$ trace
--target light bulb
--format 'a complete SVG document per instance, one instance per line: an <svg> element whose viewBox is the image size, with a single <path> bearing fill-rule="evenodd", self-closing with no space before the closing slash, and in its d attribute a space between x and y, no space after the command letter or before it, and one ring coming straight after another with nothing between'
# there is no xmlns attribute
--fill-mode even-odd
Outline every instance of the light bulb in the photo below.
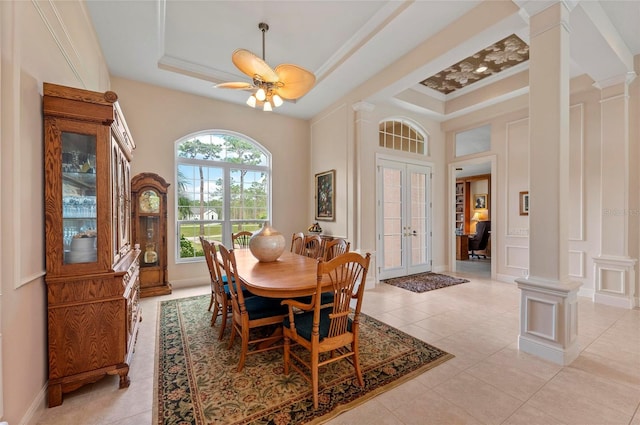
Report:
<svg viewBox="0 0 640 425"><path fill-rule="evenodd" d="M283 100L282 99L278 94L274 94L272 98L273 102L275 107L278 107L282 105L283 104Z"/></svg>
<svg viewBox="0 0 640 425"><path fill-rule="evenodd" d="M256 100L264 101L266 98L266 94L264 89L261 88L256 92L255 97L258 99Z"/></svg>
<svg viewBox="0 0 640 425"><path fill-rule="evenodd" d="M272 107L270 102L268 101L267 100L264 104L263 110L266 111L272 111Z"/></svg>
<svg viewBox="0 0 640 425"><path fill-rule="evenodd" d="M253 95L251 95L248 99L246 103L247 103L247 105L253 108L255 108L256 104L256 97Z"/></svg>

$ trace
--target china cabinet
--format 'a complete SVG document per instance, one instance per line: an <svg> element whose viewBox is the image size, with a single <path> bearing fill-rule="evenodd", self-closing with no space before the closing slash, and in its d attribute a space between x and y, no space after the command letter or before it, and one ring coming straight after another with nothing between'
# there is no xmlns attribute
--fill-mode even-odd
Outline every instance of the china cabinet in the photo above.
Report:
<svg viewBox="0 0 640 425"><path fill-rule="evenodd" d="M140 267L140 279L141 297L170 294L172 289L168 281L167 266L167 191L169 184L159 175L152 173L140 173L133 177L131 182L132 208L132 232L134 244L141 248Z"/></svg>
<svg viewBox="0 0 640 425"><path fill-rule="evenodd" d="M129 386L128 374L141 315L139 304L139 250L133 249L130 239L130 163L135 146L114 93L109 91L102 93L44 83L43 92L44 131L46 276L48 319L48 353L49 361L48 406L62 404L63 394L98 380L108 374L119 374L119 387Z"/></svg>

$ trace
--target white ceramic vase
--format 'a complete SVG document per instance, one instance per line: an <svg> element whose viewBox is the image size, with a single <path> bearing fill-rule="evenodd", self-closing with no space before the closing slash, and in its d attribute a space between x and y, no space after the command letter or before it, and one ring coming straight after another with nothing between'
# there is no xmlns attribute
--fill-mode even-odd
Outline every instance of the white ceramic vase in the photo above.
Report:
<svg viewBox="0 0 640 425"><path fill-rule="evenodd" d="M267 223L265 223L262 229L252 235L249 242L249 248L253 256L261 262L269 262L276 261L286 248L286 241L284 236L280 232L273 228Z"/></svg>

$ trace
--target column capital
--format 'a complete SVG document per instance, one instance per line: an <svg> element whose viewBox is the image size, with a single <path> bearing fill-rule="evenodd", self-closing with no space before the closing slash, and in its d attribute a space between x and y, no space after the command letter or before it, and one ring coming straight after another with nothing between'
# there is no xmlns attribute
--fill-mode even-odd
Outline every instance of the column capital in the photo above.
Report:
<svg viewBox="0 0 640 425"><path fill-rule="evenodd" d="M603 80L594 82L593 87L600 90L616 85L621 84L628 86L634 81L637 76L636 72L630 70L629 72Z"/></svg>
<svg viewBox="0 0 640 425"><path fill-rule="evenodd" d="M364 101L360 101L352 104L352 109L357 112L370 112L374 110L375 109L375 105L369 102Z"/></svg>

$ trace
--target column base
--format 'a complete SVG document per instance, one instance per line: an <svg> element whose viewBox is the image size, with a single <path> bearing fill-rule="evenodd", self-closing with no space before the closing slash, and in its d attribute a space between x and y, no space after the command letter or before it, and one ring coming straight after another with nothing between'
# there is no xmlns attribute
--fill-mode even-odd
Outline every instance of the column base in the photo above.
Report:
<svg viewBox="0 0 640 425"><path fill-rule="evenodd" d="M638 300L635 294L635 268L636 260L627 257L605 256L594 257L595 281L594 295L593 298L594 303L604 304L621 308L632 309L638 306Z"/></svg>
<svg viewBox="0 0 640 425"><path fill-rule="evenodd" d="M550 281L542 278L528 277L529 278L515 279L521 292L519 349L558 364L568 365L580 354L577 342L578 316L577 294L581 283L577 282L568 282Z"/></svg>

